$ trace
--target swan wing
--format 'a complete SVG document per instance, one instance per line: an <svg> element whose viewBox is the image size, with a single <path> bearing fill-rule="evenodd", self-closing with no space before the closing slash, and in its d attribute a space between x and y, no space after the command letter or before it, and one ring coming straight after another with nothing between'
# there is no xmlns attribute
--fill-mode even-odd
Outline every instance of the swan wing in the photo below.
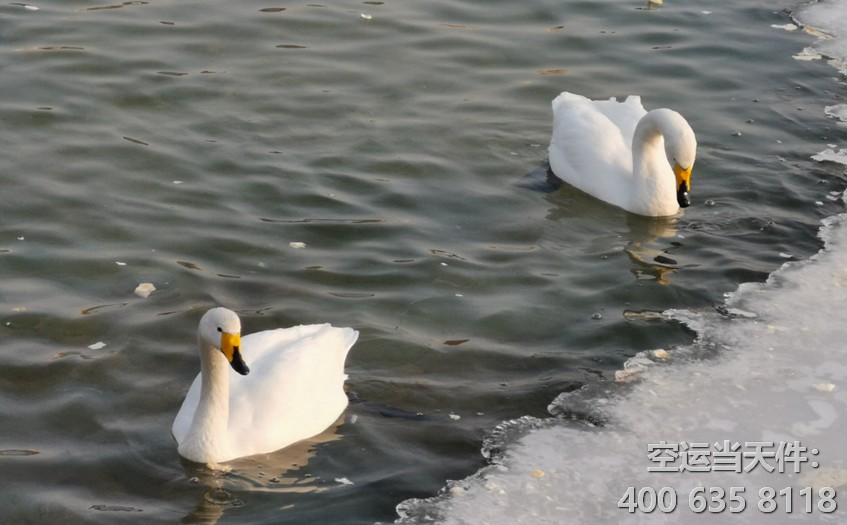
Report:
<svg viewBox="0 0 847 525"><path fill-rule="evenodd" d="M630 95L622 102L617 101L614 97L607 100L590 101L595 109L615 124L620 131L624 144L631 154L632 139L634 135L635 129L638 123L647 112L642 105L640 96L636 95Z"/></svg>
<svg viewBox="0 0 847 525"><path fill-rule="evenodd" d="M342 387L345 379L344 364L348 351L358 338L358 332L349 328L338 328L323 324L271 330L248 335L242 338L242 354L250 369L250 373L244 377L230 370L230 408L228 424L230 446L235 458L274 451L322 432L336 421L349 402Z"/></svg>
<svg viewBox="0 0 847 525"><path fill-rule="evenodd" d="M553 100L553 132L549 149L549 159L552 171L564 181L600 199L618 205L625 199L625 188L629 183L632 168L631 137L625 137L619 124L610 117L628 116L627 112L616 111L611 104L621 104L610 100L599 106L593 101L584 97L565 92ZM627 129L631 123L626 119L622 119Z"/></svg>

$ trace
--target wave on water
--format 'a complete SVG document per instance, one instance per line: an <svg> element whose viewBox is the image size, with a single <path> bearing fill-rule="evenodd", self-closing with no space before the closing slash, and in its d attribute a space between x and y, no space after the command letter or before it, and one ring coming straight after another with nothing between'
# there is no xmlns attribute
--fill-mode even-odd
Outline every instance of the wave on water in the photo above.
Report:
<svg viewBox="0 0 847 525"><path fill-rule="evenodd" d="M847 346L847 325L842 317L847 305L847 213L824 220L820 235L826 247L808 261L787 263L762 283L746 283L727 296L724 306L710 311L669 311L664 314L697 332L697 340L685 349L645 351L628 361L613 385L596 385L560 395L549 407L552 419L523 418L501 424L486 441L482 452L492 464L465 480L450 482L436 498L405 501L398 506L399 523L489 524L554 523L698 523L716 519L747 523L844 523L847 515ZM847 61L847 35L838 34L847 24L847 0L806 5L794 14L798 24L820 30L821 40L801 55L819 53L844 71ZM834 143L814 160L847 163L847 150ZM847 106L827 107L828 117L847 122Z"/></svg>

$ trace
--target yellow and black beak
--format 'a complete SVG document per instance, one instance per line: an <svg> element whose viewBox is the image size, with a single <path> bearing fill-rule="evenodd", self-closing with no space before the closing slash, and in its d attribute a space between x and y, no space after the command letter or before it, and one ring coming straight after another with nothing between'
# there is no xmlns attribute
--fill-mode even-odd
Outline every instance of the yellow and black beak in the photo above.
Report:
<svg viewBox="0 0 847 525"><path fill-rule="evenodd" d="M680 207L683 208L690 206L690 201L689 197L691 173L693 166L686 168L684 168L675 162L673 169L676 178L677 196L677 200Z"/></svg>
<svg viewBox="0 0 847 525"><path fill-rule="evenodd" d="M233 334L226 332L221 332L221 343L220 348L233 369L241 375L246 375L249 373L249 369L245 362L244 362L240 352L240 333Z"/></svg>

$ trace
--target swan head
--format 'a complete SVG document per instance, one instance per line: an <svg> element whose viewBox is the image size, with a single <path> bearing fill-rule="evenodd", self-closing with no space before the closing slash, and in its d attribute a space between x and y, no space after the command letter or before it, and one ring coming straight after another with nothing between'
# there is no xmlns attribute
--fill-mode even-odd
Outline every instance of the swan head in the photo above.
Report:
<svg viewBox="0 0 847 525"><path fill-rule="evenodd" d="M211 348L222 353L232 368L241 375L249 374L249 370L241 355L240 335L241 329L240 320L236 313L225 308L219 307L209 310L201 319L198 331L198 335L203 347Z"/></svg>
<svg viewBox="0 0 847 525"><path fill-rule="evenodd" d="M695 159L697 143L694 133L687 121L677 112L670 110L663 110L661 116L663 123L661 129L665 144L665 154L673 167L676 183L676 191L677 201L680 207L684 208L690 205L689 193L691 189L691 174Z"/></svg>

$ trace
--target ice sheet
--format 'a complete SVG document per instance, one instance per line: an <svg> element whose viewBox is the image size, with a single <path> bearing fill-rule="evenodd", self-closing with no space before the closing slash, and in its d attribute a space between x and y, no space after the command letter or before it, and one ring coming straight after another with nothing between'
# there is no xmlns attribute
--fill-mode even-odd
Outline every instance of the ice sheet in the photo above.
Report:
<svg viewBox="0 0 847 525"><path fill-rule="evenodd" d="M826 0L818 2L814 2L801 7L795 14L795 19L806 28L806 30L821 37L813 46L816 52L832 60L834 66L843 73L847 72L847 32L847 2L843 0Z"/></svg>

